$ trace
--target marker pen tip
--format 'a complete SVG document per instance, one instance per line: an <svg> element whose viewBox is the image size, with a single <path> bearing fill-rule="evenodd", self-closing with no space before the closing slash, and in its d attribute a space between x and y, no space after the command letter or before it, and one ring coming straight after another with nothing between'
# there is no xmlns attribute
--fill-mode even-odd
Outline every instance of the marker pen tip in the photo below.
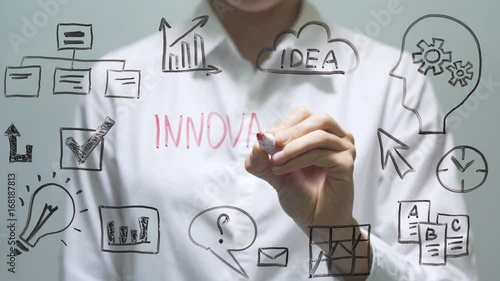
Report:
<svg viewBox="0 0 500 281"><path fill-rule="evenodd" d="M258 132L256 135L257 139L259 140L263 140L265 138L265 134L262 132Z"/></svg>

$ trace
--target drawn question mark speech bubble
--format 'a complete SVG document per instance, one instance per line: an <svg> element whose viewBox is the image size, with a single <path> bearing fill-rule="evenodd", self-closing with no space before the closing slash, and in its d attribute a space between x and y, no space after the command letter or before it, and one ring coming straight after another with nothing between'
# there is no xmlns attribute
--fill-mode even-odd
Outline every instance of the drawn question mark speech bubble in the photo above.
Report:
<svg viewBox="0 0 500 281"><path fill-rule="evenodd" d="M199 247L209 251L216 257L233 270L244 277L248 278L247 274L233 254L233 252L243 251L251 247L256 239L257 233L257 226L255 220L245 211L239 208L232 206L217 206L205 210L194 217L189 226L189 237L194 244Z"/></svg>
<svg viewBox="0 0 500 281"><path fill-rule="evenodd" d="M222 225L229 223L230 219L230 218L227 214L223 213L221 214L220 214L217 220L217 225L221 235L223 235L223 232ZM219 243L222 244L223 242L223 238L219 239Z"/></svg>

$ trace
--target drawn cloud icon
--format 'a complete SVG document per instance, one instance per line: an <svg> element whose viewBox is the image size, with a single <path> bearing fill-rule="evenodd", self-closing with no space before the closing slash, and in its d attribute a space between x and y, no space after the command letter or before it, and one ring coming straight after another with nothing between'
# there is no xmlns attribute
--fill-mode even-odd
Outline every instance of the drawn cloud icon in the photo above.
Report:
<svg viewBox="0 0 500 281"><path fill-rule="evenodd" d="M278 34L274 41L272 48L265 48L260 51L255 62L259 71L281 74L318 75L348 74L354 71L357 67L359 63L359 57L358 52L354 45L348 40L341 38L331 38L331 33L329 27L325 23L317 21L310 21L303 25L298 32L291 30L284 31ZM325 34L325 41L321 42L318 39L318 34Z"/></svg>

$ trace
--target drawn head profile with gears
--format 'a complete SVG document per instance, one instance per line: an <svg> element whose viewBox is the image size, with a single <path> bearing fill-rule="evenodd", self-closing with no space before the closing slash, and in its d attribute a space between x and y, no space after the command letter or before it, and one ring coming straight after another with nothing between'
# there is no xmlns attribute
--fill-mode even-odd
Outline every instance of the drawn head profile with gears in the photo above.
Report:
<svg viewBox="0 0 500 281"><path fill-rule="evenodd" d="M393 77L404 80L402 106L416 114L419 121L419 134L446 134L446 118L466 101L478 86L481 75L482 62L480 44L473 31L463 22L455 18L445 15L426 15L413 22L406 31L403 37L400 58L390 74ZM427 95L433 91L420 92L416 89L430 89L430 85L421 85L427 81L431 81L436 91L444 117L437 119L437 108L429 110L430 103Z"/></svg>

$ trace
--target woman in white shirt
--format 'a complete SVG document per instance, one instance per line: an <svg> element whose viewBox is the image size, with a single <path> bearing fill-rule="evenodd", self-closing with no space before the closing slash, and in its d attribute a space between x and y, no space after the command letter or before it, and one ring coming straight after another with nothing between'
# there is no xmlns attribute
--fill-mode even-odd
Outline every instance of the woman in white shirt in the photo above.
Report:
<svg viewBox="0 0 500 281"><path fill-rule="evenodd" d="M269 66L279 62L281 56L266 55L256 60L263 48L271 47L278 34L287 29L298 30L310 21L324 22L310 3L299 0L202 0L193 17L208 15L209 21L194 31L203 39L206 62L223 71L210 76L200 72L168 73L161 61L165 38L179 38L196 23L190 21L184 26L169 25L158 33L113 53L109 57L127 59L127 67L142 71L141 96L139 100L106 99L103 92L120 89L107 89L104 81L93 82L93 93L81 106L78 127L94 128L108 115L117 122L105 138L103 169L100 173L76 173L76 183L86 190L83 201L89 212L78 220L88 228L86 235L67 232L65 240L73 246L64 248L62 280L307 280L311 277L331 276L343 280L476 280L474 251L464 257L446 260L446 266L424 266L419 264L419 244L398 243L400 201L429 200L433 206L423 216L423 222L436 222L436 213L465 214L463 197L445 191L432 175L439 159L451 146L450 137L444 135L418 136L418 119L401 106L402 82L390 78L389 74L399 55L399 51L372 41L337 26L316 24L316 30L307 34L306 46L290 37L277 42L280 50L302 49L305 57L307 49L328 50L329 39L340 38L354 46L355 70L343 75L305 75L268 73L257 69L259 62ZM138 206L152 206L158 210L161 226L157 253L153 255L102 251L107 242L105 224L98 219L103 206ZM404 142L412 149L407 156L415 171L400 179L392 166L382 172L377 132L380 127ZM191 221L205 210L224 206L235 207L249 215L255 223L256 229L243 218L203 221L202 233L191 233ZM440 118L433 95L419 95L424 91L433 91L424 78L408 72L415 82L406 89L408 96L422 97L430 113ZM262 248L288 248L286 267L261 266ZM278 152L271 157L256 144L252 147L256 133L263 129L274 135ZM339 244L353 246L341 253L335 253L335 237L350 237ZM192 238L201 236L214 240L212 245L202 245ZM310 232L312 226L327 226ZM237 246L245 250L227 252ZM96 66L94 73L107 71Z"/></svg>

